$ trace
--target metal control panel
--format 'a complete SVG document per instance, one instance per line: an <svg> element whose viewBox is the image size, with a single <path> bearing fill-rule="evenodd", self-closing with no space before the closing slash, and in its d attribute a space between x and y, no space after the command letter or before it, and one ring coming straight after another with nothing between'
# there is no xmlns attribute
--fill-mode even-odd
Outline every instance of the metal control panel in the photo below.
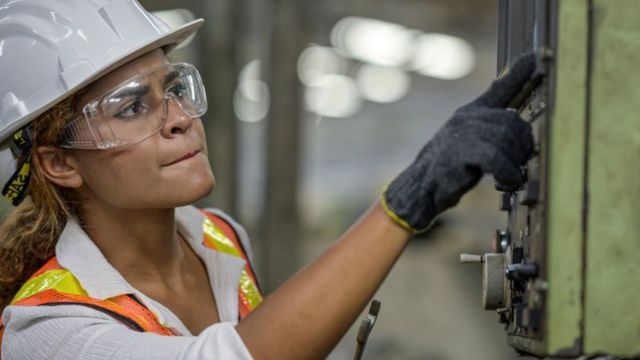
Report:
<svg viewBox="0 0 640 360"><path fill-rule="evenodd" d="M552 49L541 45L536 51L536 68L532 77L519 94L510 103L509 108L519 112L520 116L532 126L535 145L534 154L522 170L527 181L516 191L509 191L500 184L496 184L496 189L501 192L499 208L508 214L508 221L504 228L495 230L492 241L492 252L481 255L462 254L461 263L480 263L483 267L482 305L484 309L496 311L508 334L513 337L543 341L543 326L545 307L545 293L547 289L545 253L545 227L546 221L545 198L548 149L547 138L548 108L552 98L553 84L547 75L553 71L551 67L553 56ZM510 58L502 69L501 73L509 71Z"/></svg>
<svg viewBox="0 0 640 360"><path fill-rule="evenodd" d="M523 119L531 124L535 143L534 154L523 169L527 181L516 191L509 191L497 183L495 188L501 192L499 208L507 214L508 221L503 228L495 231L492 243L492 252L479 256L462 255L460 260L465 263L483 263L483 285L482 302L484 309L496 311L515 348L522 352L544 354L531 348L531 344L545 344L545 331L546 293L548 289L548 274L546 270L546 213L547 176L549 156L549 109L554 98L554 49L556 16L552 2L548 0L511 1L503 0L500 4L498 39L498 77L509 70L510 66L517 57L527 52L534 52L536 56L536 68L532 77L522 90L511 102L508 107L519 113Z"/></svg>
<svg viewBox="0 0 640 360"><path fill-rule="evenodd" d="M637 160L640 153L640 118L637 114L640 101L640 74L637 70L637 60L640 53L640 24L636 17L638 2L633 0L501 0L499 4L498 57L498 73L505 72L520 54L532 51L536 54L536 73L510 106L532 125L536 151L523 169L527 181L516 191L502 191L499 206L508 220L495 233L491 251L483 255L461 255L461 262L483 264L482 304L485 309L495 311L506 330L510 344L519 352L543 357L562 358L588 358L603 355L623 359L640 358L640 282L640 221L640 166ZM507 190L497 184L497 190Z"/></svg>
<svg viewBox="0 0 640 360"><path fill-rule="evenodd" d="M536 67L530 81L508 106L517 111L523 119L531 124L534 137L534 154L523 169L526 181L517 192L502 191L499 208L508 213L508 222L505 228L496 231L493 242L493 251L504 256L505 304L495 309L510 336L544 341L545 300L548 287L548 278L545 254L547 213L546 209L547 177L549 158L549 123L551 119L549 109L554 98L554 75L555 26L557 19L552 2L545 0L530 1L503 1L501 5L500 27L499 34L502 38L501 72L507 71L512 61L523 52L532 51L536 54ZM497 183L497 190L505 190Z"/></svg>
<svg viewBox="0 0 640 360"><path fill-rule="evenodd" d="M508 222L503 229L496 230L493 239L492 252L476 258L466 255L461 258L461 262L478 262L483 264L483 290L482 301L484 309L496 311L510 336L543 341L543 328L547 282L545 252L546 214L545 210L546 178L548 155L548 109L553 98L553 55L554 16L548 0L531 1L502 1L500 9L498 70L500 74L508 72L511 64L519 56L527 52L534 52L536 57L536 67L530 80L511 102L508 107L519 113L523 119L532 125L535 145L534 154L522 170L527 180L517 191L509 191L497 183L495 188L501 192L499 208L508 214Z"/></svg>

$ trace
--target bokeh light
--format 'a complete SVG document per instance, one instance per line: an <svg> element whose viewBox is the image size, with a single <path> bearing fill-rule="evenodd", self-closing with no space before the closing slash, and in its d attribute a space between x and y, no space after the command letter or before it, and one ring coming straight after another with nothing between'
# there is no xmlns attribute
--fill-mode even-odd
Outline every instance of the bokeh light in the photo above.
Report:
<svg viewBox="0 0 640 360"><path fill-rule="evenodd" d="M297 68L299 79L305 85L312 87L316 79L320 76L328 74L342 74L346 71L347 65L346 60L336 52L336 50L330 47L312 45L304 49L299 58Z"/></svg>
<svg viewBox="0 0 640 360"><path fill-rule="evenodd" d="M307 109L321 116L335 118L344 118L352 116L358 112L362 104L361 98L355 80L347 76L335 74L325 74L317 77L314 81L314 85L307 88L305 92L305 104Z"/></svg>
<svg viewBox="0 0 640 360"><path fill-rule="evenodd" d="M473 69L475 65L475 55L473 47L466 40L456 37L444 34L431 33L419 36L416 41L415 55L411 64L412 69L420 74L446 80L453 80L461 78L469 74Z"/></svg>
<svg viewBox="0 0 640 360"><path fill-rule="evenodd" d="M398 68L364 64L358 70L356 77L357 84L362 95L366 100L379 103L391 103L397 101L406 95L410 88L410 77L406 72Z"/></svg>
<svg viewBox="0 0 640 360"><path fill-rule="evenodd" d="M303 50L298 60L297 69L299 79L305 86L305 104L307 109L321 116L336 118L351 117L361 108L363 100L379 103L393 103L406 96L411 86L411 72L430 77L446 80L456 80L468 75L475 67L475 54L473 48L468 41L451 35L432 33L427 34L398 24L371 18L350 16L341 19L333 26L331 34L331 47L312 45Z"/></svg>
<svg viewBox="0 0 640 360"><path fill-rule="evenodd" d="M406 64L412 56L414 37L414 32L401 25L374 19L358 17L346 17L337 22L331 33L331 44L345 55L364 62L384 66L400 66Z"/></svg>
<svg viewBox="0 0 640 360"><path fill-rule="evenodd" d="M236 115L240 120L248 122L257 122L264 119L269 112L270 104L270 94L268 86L261 78L261 60L253 60L244 66L239 75L238 82L238 86L234 94L234 110Z"/></svg>

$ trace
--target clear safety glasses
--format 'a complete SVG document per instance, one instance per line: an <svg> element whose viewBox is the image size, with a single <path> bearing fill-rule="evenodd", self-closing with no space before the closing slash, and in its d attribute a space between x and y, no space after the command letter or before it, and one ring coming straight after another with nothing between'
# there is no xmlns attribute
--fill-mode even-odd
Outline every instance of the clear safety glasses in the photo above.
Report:
<svg viewBox="0 0 640 360"><path fill-rule="evenodd" d="M135 77L118 86L103 96L88 103L83 109L83 116L66 126L62 146L68 148L99 149L110 149L140 142L155 134L164 126L170 112L178 109L193 118L203 116L207 109L206 93L200 75L194 66L184 63L166 65Z"/></svg>

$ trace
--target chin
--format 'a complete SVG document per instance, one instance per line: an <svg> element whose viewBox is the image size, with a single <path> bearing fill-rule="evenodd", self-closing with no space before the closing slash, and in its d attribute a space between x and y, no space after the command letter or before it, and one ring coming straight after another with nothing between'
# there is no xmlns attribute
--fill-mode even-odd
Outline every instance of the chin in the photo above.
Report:
<svg viewBox="0 0 640 360"><path fill-rule="evenodd" d="M215 186L215 180L212 174L211 176L206 176L194 178L194 176L190 177L192 181L189 182L189 187L185 188L183 182L182 187L183 191L179 192L180 193L175 192L176 195L179 195L179 199L176 199L177 203L175 207L183 206L192 204L204 198L210 194L213 190ZM174 189L180 188L179 186Z"/></svg>

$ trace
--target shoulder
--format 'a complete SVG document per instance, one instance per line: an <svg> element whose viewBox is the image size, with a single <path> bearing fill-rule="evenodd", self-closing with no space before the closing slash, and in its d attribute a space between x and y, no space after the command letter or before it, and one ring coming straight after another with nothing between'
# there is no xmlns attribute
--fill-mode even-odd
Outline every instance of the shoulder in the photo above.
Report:
<svg viewBox="0 0 640 360"><path fill-rule="evenodd" d="M86 330L99 323L110 324L121 326L116 320L101 312L85 306L79 305L51 306L20 306L12 305L6 307L2 314L2 320L5 327L2 336L2 359L15 359L31 358L36 359L65 358L61 352L63 348L66 354L77 354L81 349L81 343L75 343L67 341L73 336L80 336Z"/></svg>
<svg viewBox="0 0 640 360"><path fill-rule="evenodd" d="M180 359L201 359L203 354L207 354L207 358L220 359L253 359L232 323L218 323L210 326L197 336L164 336L134 331L113 318L101 312L82 305L65 305L63 306L9 306L4 310L2 318L6 325L2 339L1 358L5 360L18 359L82 359L89 360L116 359L155 359L159 360Z"/></svg>

